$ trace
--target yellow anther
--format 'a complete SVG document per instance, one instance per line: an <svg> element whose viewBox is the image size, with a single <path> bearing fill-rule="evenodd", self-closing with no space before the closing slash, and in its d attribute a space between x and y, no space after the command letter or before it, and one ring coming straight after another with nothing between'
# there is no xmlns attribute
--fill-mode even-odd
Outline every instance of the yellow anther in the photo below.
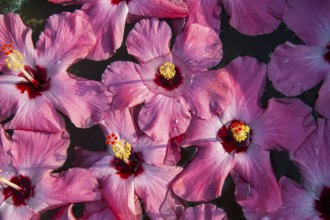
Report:
<svg viewBox="0 0 330 220"><path fill-rule="evenodd" d="M244 124L243 122L235 122L230 126L231 130L232 134L233 134L233 139L234 137L235 141L240 142L245 141L248 137L248 133L249 135L250 130L249 126Z"/></svg>
<svg viewBox="0 0 330 220"><path fill-rule="evenodd" d="M169 62L167 62L163 63L159 68L159 71L160 75L164 77L164 78L168 80L173 78L174 77L176 73L175 66L173 63Z"/></svg>

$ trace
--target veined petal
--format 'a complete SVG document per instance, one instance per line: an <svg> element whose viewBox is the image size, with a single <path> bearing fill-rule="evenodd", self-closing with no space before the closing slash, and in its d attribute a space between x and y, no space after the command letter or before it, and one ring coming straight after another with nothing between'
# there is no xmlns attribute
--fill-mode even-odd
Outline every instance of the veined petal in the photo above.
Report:
<svg viewBox="0 0 330 220"><path fill-rule="evenodd" d="M0 78L0 94L2 94L0 101L0 105L2 106L0 109L0 116L6 118L7 118L12 115L14 115L16 111L18 106L19 100L22 94L21 93L16 87L16 84L20 82L22 78L20 77L15 76L11 75L1 75Z"/></svg>
<svg viewBox="0 0 330 220"><path fill-rule="evenodd" d="M330 107L329 109L330 98L329 93L330 95L330 77L327 77L324 81L319 91L319 95L316 101L316 103L315 105L318 112L324 117L328 119L330 119Z"/></svg>
<svg viewBox="0 0 330 220"><path fill-rule="evenodd" d="M84 203L84 216L89 220L112 219L110 220L119 220L119 219L116 215L109 207L106 201L105 200L102 200L98 201L88 202Z"/></svg>
<svg viewBox="0 0 330 220"><path fill-rule="evenodd" d="M227 218L226 214L222 209L218 208L214 205L210 203L206 203L208 204L201 204L195 207L188 207L183 213L180 219L181 220L189 220L193 219L206 220L226 220Z"/></svg>
<svg viewBox="0 0 330 220"><path fill-rule="evenodd" d="M0 219L29 219L35 214L36 214L32 209L26 206L21 206L17 207L7 202L3 202L0 207Z"/></svg>

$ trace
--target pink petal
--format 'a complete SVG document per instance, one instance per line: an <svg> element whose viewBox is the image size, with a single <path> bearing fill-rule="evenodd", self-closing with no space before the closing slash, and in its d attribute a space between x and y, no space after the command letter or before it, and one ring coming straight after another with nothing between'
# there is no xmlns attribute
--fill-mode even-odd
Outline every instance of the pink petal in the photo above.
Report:
<svg viewBox="0 0 330 220"><path fill-rule="evenodd" d="M152 2L149 1L151 0L131 0L133 1L129 1L128 5L130 14L135 15L147 17L169 18L184 17L188 14L188 10L186 5L183 0L152 0Z"/></svg>
<svg viewBox="0 0 330 220"><path fill-rule="evenodd" d="M108 91L113 94L113 100L112 105L119 109L128 107L132 107L139 104L143 103L146 97L149 92L147 88L143 83L140 76L135 67L135 63L131 62L118 61L113 63L108 66L104 73L102 77L102 83L104 88Z"/></svg>
<svg viewBox="0 0 330 220"><path fill-rule="evenodd" d="M97 1L88 1L82 6L82 11L78 11L78 14L82 15L90 24L93 30L96 37L96 42L94 46L88 54L87 58L94 60L104 60L108 58L114 54L116 50L121 46L123 39L124 31L128 9L127 5L124 0L118 4L111 4L111 1L107 0L99 0Z"/></svg>
<svg viewBox="0 0 330 220"><path fill-rule="evenodd" d="M76 77L63 73L64 74L59 74L51 78L51 86L49 92L45 93L45 96L50 99L53 105L61 112L69 117L76 127L86 128L91 126L99 122L103 117L104 112L109 108L109 98L104 92L99 82L84 79Z"/></svg>
<svg viewBox="0 0 330 220"><path fill-rule="evenodd" d="M68 67L79 59L84 58L95 42L95 37L89 24L80 16L68 13L52 15L47 21L44 31L40 36L36 46L37 62L38 65L46 67L49 71L49 75L53 75L65 71Z"/></svg>
<svg viewBox="0 0 330 220"><path fill-rule="evenodd" d="M75 153L74 164L75 166L87 168L92 166L103 157L107 156L110 154L106 151L98 151L100 152L89 151L82 148L76 147L75 149Z"/></svg>
<svg viewBox="0 0 330 220"><path fill-rule="evenodd" d="M253 210L257 212L271 212L276 210L282 205L280 190L271 166L269 153L259 149L255 144L251 144L246 152L242 152L235 154L234 165L234 169L231 173L236 186L235 196L236 194L236 200L244 209Z"/></svg>
<svg viewBox="0 0 330 220"><path fill-rule="evenodd" d="M314 207L316 201L300 186L288 178L283 176L280 180L280 184L282 195L283 200L283 204L281 208L273 215L271 219L275 220L280 219L314 219L316 220L321 218L317 217L321 214L317 212Z"/></svg>
<svg viewBox="0 0 330 220"><path fill-rule="evenodd" d="M324 81L318 93L319 93L319 95L316 101L316 103L315 105L318 112L324 117L328 119L330 119L330 107L329 109L330 98L329 93L330 95L330 80L328 76Z"/></svg>
<svg viewBox="0 0 330 220"><path fill-rule="evenodd" d="M17 83L22 81L22 78L20 77L15 76L11 75L1 75L0 78L0 85L1 83L0 90L0 94L2 94L0 101L0 105L2 106L0 109L0 116L7 118L10 116L15 114L19 100L21 96L21 92L15 87Z"/></svg>
<svg viewBox="0 0 330 220"><path fill-rule="evenodd" d="M276 1L268 0L267 1L263 0L240 0L238 1L222 0L223 5L230 18L229 23L233 27L243 34L252 35L256 35L267 34L276 30L279 25L281 21L285 11L285 0L280 0Z"/></svg>
<svg viewBox="0 0 330 220"><path fill-rule="evenodd" d="M329 63L324 59L325 49L323 48L305 45L295 45L288 42L288 43L281 45L277 47L272 56L272 58L268 67L268 74L269 78L273 83L275 88L284 94L288 96L296 96L313 87L322 80L328 75L330 70Z"/></svg>
<svg viewBox="0 0 330 220"><path fill-rule="evenodd" d="M181 134L181 135L172 138L168 140L168 141L164 163L166 165L172 165L172 166L176 165L179 161L181 157L180 150L181 143L183 138L184 138L185 134Z"/></svg>
<svg viewBox="0 0 330 220"><path fill-rule="evenodd" d="M220 1L218 0L185 0L186 5L187 4L189 12L186 23L187 26L193 23L196 23L206 27L212 28L215 32L220 33L220 20L221 8Z"/></svg>
<svg viewBox="0 0 330 220"><path fill-rule="evenodd" d="M5 129L9 129L32 130L37 131L58 132L64 130L65 124L63 118L58 114L53 106L48 99L43 96L40 96L33 99L29 99L28 95L24 94L25 95L19 99L18 108L15 115L13 119L5 125Z"/></svg>
<svg viewBox="0 0 330 220"><path fill-rule="evenodd" d="M193 79L194 80L188 91L183 95L186 101L190 104L190 108L193 114L201 118L206 119L210 118L214 115L218 115L222 114L226 107L229 101L233 97L228 97L227 95L230 91L230 77L225 72L217 71L210 71L196 75Z"/></svg>
<svg viewBox="0 0 330 220"><path fill-rule="evenodd" d="M292 153L296 150L316 127L312 114L312 109L298 99L271 99L265 112L259 117L249 124L253 132L252 137L252 141L264 150L270 150L276 148L284 149Z"/></svg>
<svg viewBox="0 0 330 220"><path fill-rule="evenodd" d="M186 200L191 201L207 201L213 199L220 196L223 184L227 176L231 169L232 165L231 166L232 156L226 153L220 143L216 142L217 143L206 143L202 145L204 146L198 148L198 151L195 157L190 163L183 171L174 182L172 186L174 193L179 196Z"/></svg>
<svg viewBox="0 0 330 220"><path fill-rule="evenodd" d="M184 204L179 197L176 196L173 192L171 188L167 191L167 193L163 202L159 210L163 218L167 220L177 220L181 215L185 207Z"/></svg>
<svg viewBox="0 0 330 220"><path fill-rule="evenodd" d="M135 192L144 203L145 210L149 217L153 219L157 219L161 218L159 210L161 205L165 198L166 193L169 188L170 183L175 177L182 169L181 167L167 166L155 166L147 164L143 164L144 171L143 175L139 175L135 177Z"/></svg>
<svg viewBox="0 0 330 220"><path fill-rule="evenodd" d="M52 219L53 220L74 220L76 219L73 211L73 204L70 205L59 209L59 210Z"/></svg>
<svg viewBox="0 0 330 220"><path fill-rule="evenodd" d="M84 3L82 2L87 0L85 0L48 0L48 1L53 3L56 4L70 5L73 4L80 4Z"/></svg>
<svg viewBox="0 0 330 220"><path fill-rule="evenodd" d="M205 71L209 68L213 67L221 61L222 57L222 44L219 37L217 33L210 28L202 26L198 24L191 24L184 29L183 33L176 38L175 43L173 47L173 52L174 56L181 60L190 69L195 73L201 71Z"/></svg>
<svg viewBox="0 0 330 220"><path fill-rule="evenodd" d="M137 23L129 34L126 42L128 53L136 57L139 62L145 62L157 57L166 55L170 53L169 45L171 37L172 37L172 33L170 28L166 22L155 19L144 19ZM139 5L141 2L139 0Z"/></svg>
<svg viewBox="0 0 330 220"><path fill-rule="evenodd" d="M181 220L189 220L193 219L206 220L226 220L227 218L226 214L222 209L218 208L214 205L210 203L206 204L202 204L195 207L188 207L183 213L180 219Z"/></svg>
<svg viewBox="0 0 330 220"><path fill-rule="evenodd" d="M110 154L109 153L103 156L88 167L87 168L97 179L101 179L106 178L111 175L114 174L118 175L117 174L117 171L113 165L113 163L114 157ZM90 159L88 157L87 159L90 163ZM99 152L99 154L103 154ZM95 156L91 157L94 158L94 157Z"/></svg>
<svg viewBox="0 0 330 220"><path fill-rule="evenodd" d="M1 166L11 161L11 157L9 153L7 153L11 150L12 142L12 138L6 133L1 125L0 126L0 162L1 160L0 165Z"/></svg>
<svg viewBox="0 0 330 220"><path fill-rule="evenodd" d="M174 137L179 135L185 132L190 122L191 117L187 107L179 99L175 99L164 96L159 94L159 95L148 96L145 102L145 104L142 108L138 118L139 125L144 132L151 137L156 140L168 140L168 138Z"/></svg>
<svg viewBox="0 0 330 220"><path fill-rule="evenodd" d="M0 15L0 48L5 44L12 44L14 49L19 51L22 55L26 64L30 64L30 65L34 63L34 48L31 35L32 33L30 28L25 26L22 21L19 15L13 13L9 13L5 15ZM6 59L5 55L1 50L0 55L0 72L9 73L13 72L12 70L8 69L4 59Z"/></svg>
<svg viewBox="0 0 330 220"><path fill-rule="evenodd" d="M35 213L32 209L26 206L21 206L17 207L13 205L6 202L3 202L0 207L0 219L30 219Z"/></svg>
<svg viewBox="0 0 330 220"><path fill-rule="evenodd" d="M119 219L116 215L109 207L106 201L105 200L102 200L98 201L88 202L84 203L84 216L87 217L88 220L97 220L104 219L119 220Z"/></svg>
<svg viewBox="0 0 330 220"><path fill-rule="evenodd" d="M298 0L287 0L288 7L283 19L287 26L295 32L299 38L303 40L306 43L316 46L321 46L323 47L329 45L330 33L330 14L328 13L330 10L330 1L320 1Z"/></svg>

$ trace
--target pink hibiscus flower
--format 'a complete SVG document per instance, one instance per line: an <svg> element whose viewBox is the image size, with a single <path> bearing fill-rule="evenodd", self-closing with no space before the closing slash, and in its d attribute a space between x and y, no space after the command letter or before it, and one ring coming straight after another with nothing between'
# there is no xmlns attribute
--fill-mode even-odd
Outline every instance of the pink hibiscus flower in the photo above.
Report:
<svg viewBox="0 0 330 220"><path fill-rule="evenodd" d="M318 124L318 129L312 133L297 151L293 154L292 158L297 164L302 174L303 180L303 184L302 186L298 184L286 177L282 177L280 181L281 193L282 191L283 205L272 217L272 219L330 219L330 209L329 205L330 199L330 163L328 158L330 154L330 139L329 135L330 131L329 121L319 119Z"/></svg>
<svg viewBox="0 0 330 220"><path fill-rule="evenodd" d="M138 122L142 130L151 137L157 140L165 140L183 133L189 125L192 113L202 118L209 118L214 114L221 114L227 103L227 75L207 70L219 62L222 56L221 42L218 36L212 29L195 24L189 25L176 39L172 52L169 47L171 36L171 29L165 22L154 19L148 19L138 22L129 34L126 42L128 51L131 55L135 56L139 63L119 61L109 65L104 73L102 82L104 86L113 96L113 105L119 109L133 106L144 103L138 117Z"/></svg>
<svg viewBox="0 0 330 220"><path fill-rule="evenodd" d="M0 196L0 219L29 219L36 215L40 212L63 205L75 202L92 201L100 198L97 188L98 186L97 181L90 172L80 168L76 168L70 169L59 174L51 173L54 169L58 168L63 164L66 159L66 151L69 144L69 139L63 137L67 134L59 133L45 133L16 130L12 138L13 142L8 141L3 133L3 129L1 127L0 166L1 171L0 176L1 191Z"/></svg>
<svg viewBox="0 0 330 220"><path fill-rule="evenodd" d="M278 46L274 52L270 63L268 69L270 79L273 83L276 89L288 96L296 96L315 86L324 79L323 84L319 92L319 97L316 103L316 107L319 113L325 117L330 118L330 110L329 106L330 100L329 92L330 88L330 26L330 2L326 0L313 1L305 0L288 0L288 8L284 17L284 21L290 29L294 31L300 39L304 41L307 45L295 45L289 42L285 44Z"/></svg>
<svg viewBox="0 0 330 220"><path fill-rule="evenodd" d="M114 54L115 52L122 44L126 19L128 15L141 18L142 17L151 17L166 18L185 17L187 14L187 7L182 0L103 0L82 0L78 1L72 0L48 0L51 2L59 4L60 3L83 4L81 12L79 9L78 13L86 18L86 19L91 25L97 39L96 43L89 53L87 58L95 60L103 60L108 58Z"/></svg>
<svg viewBox="0 0 330 220"><path fill-rule="evenodd" d="M95 38L91 29L87 22L78 16L67 13L51 16L48 20L44 31L40 36L35 50L32 41L31 34L31 30L24 25L18 15L14 14L0 15L0 43L2 51L0 51L0 69L4 74L0 76L0 92L3 96L0 100L0 116L6 118L14 114L14 118L4 126L9 129L23 129L45 131L58 131L62 129L64 124L62 117L55 111L58 110L69 117L74 124L78 127L88 127L99 121L103 111L107 109L108 97L106 97L99 82L79 78L67 74L66 70L71 64L84 57L95 42Z"/></svg>
<svg viewBox="0 0 330 220"><path fill-rule="evenodd" d="M240 57L228 64L222 71L231 74L232 85L231 94L232 99L222 116L204 120L194 117L186 133L182 145L197 145L198 151L194 159L177 178L173 184L173 190L179 196L190 201L207 201L220 196L224 180L230 172L236 185L236 201L245 209L254 210L258 212L268 212L276 210L281 204L281 198L279 188L272 169L269 152L270 149L279 149L293 152L315 128L311 109L299 100L295 99L284 99L270 100L266 109L259 108L258 102L265 82L266 68L265 64L258 63L255 59L247 57Z"/></svg>
<svg viewBox="0 0 330 220"><path fill-rule="evenodd" d="M102 152L90 152L83 150L77 150L77 165L85 167L94 174L101 184L101 192L109 206L120 219L139 219L141 216L141 207L138 198L142 200L147 214L153 219L160 218L159 208L165 197L169 185L173 179L183 168L172 166L167 166L163 164L166 151L166 142L155 141L147 136L137 136L129 110L125 109L120 111L110 111L101 123L105 133L109 134L107 138L108 151Z"/></svg>

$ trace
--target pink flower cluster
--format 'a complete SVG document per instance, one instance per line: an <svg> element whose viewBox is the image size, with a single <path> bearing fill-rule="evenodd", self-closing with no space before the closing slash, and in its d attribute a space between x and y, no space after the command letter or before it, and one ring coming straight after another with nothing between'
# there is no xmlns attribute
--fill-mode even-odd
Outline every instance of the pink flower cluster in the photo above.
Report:
<svg viewBox="0 0 330 220"><path fill-rule="evenodd" d="M330 0L236 0L48 0L53 3L81 5L80 9L71 13L65 12L50 16L37 42L32 42L32 30L25 25L17 13L0 14L0 122L0 219L40 219L44 213L53 210L52 219L126 219L131 220L144 218L157 219L228 219L226 212L211 201L221 196L226 178L230 175L235 185L235 201L241 206L246 219L330 219L330 126ZM277 46L268 63L263 63L250 56L240 56L219 68L223 55L220 28L220 15L224 9L229 17L230 26L243 34L255 36L274 32L282 21L304 42L298 46L290 42ZM68 156L70 136L66 129L65 116L78 128L100 127L106 139L104 151L91 151L72 145L74 157L70 168L62 167ZM101 82L85 79L69 73L67 68L83 59L98 61L110 58L121 47L125 47L132 59L111 62L104 71ZM301 173L303 181L298 183L288 177L276 178L270 156L272 150L286 151ZM318 116L313 115L313 109L296 97L322 82L315 106ZM260 103L268 78L276 89L288 97L270 99L264 108ZM186 166L180 166L180 150L192 146L198 151ZM127 36L123 37L128 23L132 24ZM80 215L75 212L76 206L83 206Z"/></svg>

